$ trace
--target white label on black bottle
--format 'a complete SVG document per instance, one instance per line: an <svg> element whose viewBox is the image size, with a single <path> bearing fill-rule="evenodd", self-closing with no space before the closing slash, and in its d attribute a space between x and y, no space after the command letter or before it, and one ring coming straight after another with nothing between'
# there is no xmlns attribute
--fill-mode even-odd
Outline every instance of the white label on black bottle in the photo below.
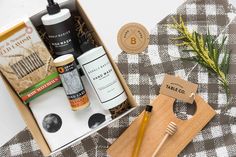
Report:
<svg viewBox="0 0 236 157"><path fill-rule="evenodd" d="M89 62L82 65L86 74L88 77L88 78L99 98L102 103L105 103L109 101L114 99L119 96L124 92L124 90L121 85L107 56L105 54Z"/></svg>
<svg viewBox="0 0 236 157"><path fill-rule="evenodd" d="M76 44L77 39L76 38L76 34L74 30L73 23L71 18L68 18L68 19L60 23L59 23L52 25L45 25L45 28L47 32L48 36L54 52L58 55L62 55L70 53L74 54L77 48L76 49L77 42Z"/></svg>

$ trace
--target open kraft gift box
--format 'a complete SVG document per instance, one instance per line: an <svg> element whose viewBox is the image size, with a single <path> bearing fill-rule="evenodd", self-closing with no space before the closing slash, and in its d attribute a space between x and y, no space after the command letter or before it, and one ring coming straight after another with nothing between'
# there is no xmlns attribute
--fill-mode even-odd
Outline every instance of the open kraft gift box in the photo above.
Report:
<svg viewBox="0 0 236 157"><path fill-rule="evenodd" d="M33 115L28 105L25 105L18 96L12 88L4 76L0 73L9 92L11 96L15 103L15 104L19 111L27 126L38 145L42 152L45 156L48 156L62 149L64 149L68 147L74 143L83 139L87 137L102 128L120 118L124 116L133 110L134 109L131 109L125 113L116 118L112 120L104 126L105 125L102 125L94 130L83 136L70 143L55 151L51 151ZM111 56L104 45L96 31L80 4L78 0L71 0L65 2L60 5L62 8L66 8L70 9L71 12L78 12L84 21L88 30L92 31L92 35L94 42L95 40L96 45L100 45L104 47L116 73L127 95L129 105L133 108L137 105L130 90L127 85L120 72L118 68L112 59ZM31 17L30 18L30 19L36 28L41 25L42 25L41 20L42 15L46 14L46 10L43 11Z"/></svg>

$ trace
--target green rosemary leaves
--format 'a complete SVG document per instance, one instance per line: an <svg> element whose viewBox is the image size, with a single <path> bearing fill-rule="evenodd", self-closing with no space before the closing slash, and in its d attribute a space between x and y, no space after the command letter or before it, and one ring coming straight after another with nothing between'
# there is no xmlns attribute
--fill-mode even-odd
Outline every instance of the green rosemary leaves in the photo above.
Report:
<svg viewBox="0 0 236 157"><path fill-rule="evenodd" d="M171 28L175 29L179 32L179 36L175 38L172 39L178 41L180 41L175 45L179 46L183 46L186 47L185 53L186 52L192 52L196 55L195 56L188 59L189 60L194 61L201 65L207 69L208 69L209 73L218 77L218 79L221 83L225 91L227 96L227 100L230 93L229 88L227 76L229 70L230 52L226 49L225 44L227 37L224 37L221 42L218 42L215 37L214 37L210 34L209 29L207 35L203 35L198 33L194 31L191 33L185 25L183 21L181 16L180 15L179 22L177 22L175 18L173 18L174 22L175 23L171 25Z"/></svg>

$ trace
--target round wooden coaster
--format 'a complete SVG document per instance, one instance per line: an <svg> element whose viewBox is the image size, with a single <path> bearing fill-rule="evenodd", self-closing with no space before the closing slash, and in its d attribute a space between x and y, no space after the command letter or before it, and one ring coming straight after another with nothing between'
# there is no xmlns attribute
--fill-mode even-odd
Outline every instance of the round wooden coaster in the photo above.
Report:
<svg viewBox="0 0 236 157"><path fill-rule="evenodd" d="M129 23L125 25L119 30L117 40L119 45L122 50L128 53L132 53L134 54L143 52L148 45L149 41L149 34L147 30L143 25L136 23Z"/></svg>

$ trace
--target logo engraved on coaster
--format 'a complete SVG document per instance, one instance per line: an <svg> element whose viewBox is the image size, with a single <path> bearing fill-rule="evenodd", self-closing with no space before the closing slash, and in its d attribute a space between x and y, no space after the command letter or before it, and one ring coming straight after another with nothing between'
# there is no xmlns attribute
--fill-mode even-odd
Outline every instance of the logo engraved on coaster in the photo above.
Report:
<svg viewBox="0 0 236 157"><path fill-rule="evenodd" d="M119 45L122 50L128 53L132 53L134 54L143 52L147 47L149 42L149 34L147 30L143 25L136 23L128 23L121 28L118 34L117 40Z"/></svg>

